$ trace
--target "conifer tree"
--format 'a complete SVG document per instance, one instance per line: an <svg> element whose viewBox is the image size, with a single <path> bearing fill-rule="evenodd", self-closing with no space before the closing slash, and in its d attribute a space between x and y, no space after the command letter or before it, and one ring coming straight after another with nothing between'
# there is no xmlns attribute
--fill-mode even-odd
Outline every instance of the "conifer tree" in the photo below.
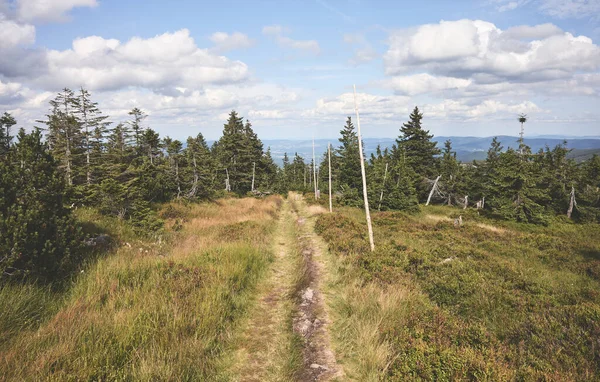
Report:
<svg viewBox="0 0 600 382"><path fill-rule="evenodd" d="M92 163L92 159L99 159L98 153L107 130L107 126L111 123L107 121L108 116L103 116L96 102L92 102L90 93L82 87L81 88L76 98L75 96L73 102L76 109L76 113L82 127L82 131L83 141L86 159L85 165L86 183L89 186L92 182L92 167L97 163ZM95 158L92 152L95 148ZM92 140L95 146L93 147Z"/></svg>
<svg viewBox="0 0 600 382"><path fill-rule="evenodd" d="M428 185L425 180L437 176L438 162L437 156L441 152L436 146L436 142L432 141L433 135L428 130L424 130L421 123L423 115L416 106L407 121L400 129L400 136L396 139L396 143L392 149L392 157L395 163L399 163L405 156L407 165L411 167L416 175L414 181L420 201L426 199L428 192Z"/></svg>
<svg viewBox="0 0 600 382"><path fill-rule="evenodd" d="M128 122L133 135L133 138L135 142L135 146L136 156L141 155L141 149L142 137L144 130L143 125L142 127L143 121L147 116L143 111L136 107L131 110L128 114L132 116L132 120Z"/></svg>
<svg viewBox="0 0 600 382"><path fill-rule="evenodd" d="M12 140L11 131L12 126L16 125L16 121L12 115L6 112L0 117L0 155L6 154L10 148Z"/></svg>
<svg viewBox="0 0 600 382"><path fill-rule="evenodd" d="M48 142L53 155L62 163L60 167L64 172L68 187L74 185L79 171L82 167L80 162L82 149L82 142L83 136L81 132L81 124L75 115L76 107L76 99L73 91L65 87L50 103L51 111L47 116L47 120L41 122L47 125L48 129Z"/></svg>
<svg viewBox="0 0 600 382"><path fill-rule="evenodd" d="M358 192L362 186L362 182L360 162L358 139L357 133L353 124L351 117L347 117L346 123L340 132L341 137L339 138L340 146L337 150L337 157L335 161L339 164L339 168L336 172L332 162L332 172L336 173L340 187L343 188L345 193L351 190L355 190L360 203L361 198Z"/></svg>
<svg viewBox="0 0 600 382"><path fill-rule="evenodd" d="M187 140L187 147L183 152L188 164L188 168L185 177L188 190L187 195L188 198L206 198L211 194L211 190L214 185L212 175L216 169L214 161L203 135L200 133L195 137L189 137Z"/></svg>

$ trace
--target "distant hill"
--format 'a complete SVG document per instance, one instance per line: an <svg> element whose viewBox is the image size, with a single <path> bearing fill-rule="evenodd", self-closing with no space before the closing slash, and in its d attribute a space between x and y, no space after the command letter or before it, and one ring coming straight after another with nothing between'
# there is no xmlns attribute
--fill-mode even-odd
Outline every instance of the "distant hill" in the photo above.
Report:
<svg viewBox="0 0 600 382"><path fill-rule="evenodd" d="M600 154L600 137L566 138L552 136L525 138L525 143L531 147L534 152L547 146L552 148L566 140L568 149L573 149L569 156L579 161L587 160L595 153ZM442 148L446 140L450 139L460 161L467 162L485 159L493 137L470 137L448 136L437 136L432 139L438 143L438 147ZM296 152L302 156L308 161L312 158L312 140L263 140L265 148L270 146L273 157L278 164L282 163L283 155L287 152L291 159ZM395 139L387 138L363 138L367 158L375 151L378 144L382 149L389 148L395 143ZM315 139L315 151L318 162L325 151L329 142L335 148L340 144L336 139ZM497 136L505 150L510 147L518 148L518 137L510 136Z"/></svg>

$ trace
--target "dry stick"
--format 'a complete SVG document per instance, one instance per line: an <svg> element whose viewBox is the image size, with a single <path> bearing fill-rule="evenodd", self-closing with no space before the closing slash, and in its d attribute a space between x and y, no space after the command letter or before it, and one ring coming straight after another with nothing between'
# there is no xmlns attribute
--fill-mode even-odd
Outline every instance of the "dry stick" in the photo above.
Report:
<svg viewBox="0 0 600 382"><path fill-rule="evenodd" d="M253 162L253 169L252 180L251 191L254 192L255 175L255 166L256 168L255 164L257 163Z"/></svg>
<svg viewBox="0 0 600 382"><path fill-rule="evenodd" d="M567 213L568 218L572 218L571 217L573 211L573 209L577 204L575 198L575 190L573 185L572 188L570 196L570 204Z"/></svg>
<svg viewBox="0 0 600 382"><path fill-rule="evenodd" d="M313 139L313 167L314 185L314 190L315 200L317 200L318 199L317 194L317 185L316 166L315 150L314 143L314 136Z"/></svg>
<svg viewBox="0 0 600 382"><path fill-rule="evenodd" d="M331 145L329 142L328 147L328 162L329 178L329 182L328 186L329 192L329 208L331 214L332 212L332 181L331 176L332 172L331 167Z"/></svg>
<svg viewBox="0 0 600 382"><path fill-rule="evenodd" d="M432 197L433 194L437 186L437 184L441 176L441 175L437 177L433 185L428 197L426 204L426 206L428 206Z"/></svg>
<svg viewBox="0 0 600 382"><path fill-rule="evenodd" d="M359 149L363 190L364 204L366 216L371 251L374 251L375 247L374 244L372 224L370 214L368 200L367 187L365 169L363 153L361 133L360 120L357 101L356 96L356 87L354 84L354 92L355 110L357 118L357 130Z"/></svg>
<svg viewBox="0 0 600 382"><path fill-rule="evenodd" d="M382 188L379 201L378 210L379 211L380 211L383 195L384 193L385 183L387 175L388 167L388 163L386 163Z"/></svg>

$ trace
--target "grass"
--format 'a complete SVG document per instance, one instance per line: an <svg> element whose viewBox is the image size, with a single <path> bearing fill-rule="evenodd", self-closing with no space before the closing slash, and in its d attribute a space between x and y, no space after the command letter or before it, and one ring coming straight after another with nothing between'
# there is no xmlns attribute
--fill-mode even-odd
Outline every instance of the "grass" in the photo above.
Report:
<svg viewBox="0 0 600 382"><path fill-rule="evenodd" d="M247 310L256 283L262 277L272 258L270 241L281 200L278 196L265 199L227 199L208 204L171 204L164 206L161 214L166 220L163 236L153 239L141 239L118 221L101 217L91 209L80 212L80 219L89 223L87 229L110 234L116 242L116 248L108 255L98 258L61 294L30 286L6 287L0 291L0 302L12 305L8 311L3 308L0 349L0 375L7 380L220 380L227 379L219 359L230 344L233 333Z"/></svg>
<svg viewBox="0 0 600 382"><path fill-rule="evenodd" d="M393 212L373 213L376 252L369 251L363 212L359 209L343 208L333 215L322 214L315 224L334 256L330 258L330 272L334 275L331 288L337 295L333 302L336 343L346 363L346 371L354 380L453 380L457 379L484 380L547 380L564 381L597 380L600 375L600 225L578 225L559 220L547 227L494 221L478 216L475 211L464 211L447 207L429 207L416 216ZM463 214L465 225L457 230L452 219Z"/></svg>

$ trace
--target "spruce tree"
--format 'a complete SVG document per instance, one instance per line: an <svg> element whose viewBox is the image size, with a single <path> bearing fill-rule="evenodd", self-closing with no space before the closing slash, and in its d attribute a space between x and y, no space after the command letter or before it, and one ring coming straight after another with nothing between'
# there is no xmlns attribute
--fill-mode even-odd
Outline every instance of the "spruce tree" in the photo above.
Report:
<svg viewBox="0 0 600 382"><path fill-rule="evenodd" d="M76 97L72 90L65 88L50 102L51 110L46 120L40 122L46 124L48 129L48 143L53 155L58 159L61 164L60 168L63 170L68 187L78 183L77 177L83 167L81 164L81 155L83 150L81 124L76 115Z"/></svg>
<svg viewBox="0 0 600 382"><path fill-rule="evenodd" d="M76 109L76 113L81 124L86 161L85 165L86 183L88 186L92 184L92 178L93 166L98 164L91 161L98 158L98 150L103 140L110 122L107 121L108 116L103 116L96 102L92 102L90 93L82 87L81 87L77 97L75 97L73 102ZM93 148L95 149L95 158L92 152ZM96 147L91 146L93 141Z"/></svg>
<svg viewBox="0 0 600 382"><path fill-rule="evenodd" d="M340 146L337 150L337 157L335 161L339 166L339 170L333 171L334 167L332 162L332 171L336 172L340 188L342 188L344 193L350 192L357 195L360 203L360 196L358 191L362 189L362 184L361 169L359 151L358 138L357 133L350 117L347 117L346 123L340 132L341 137L339 138Z"/></svg>
<svg viewBox="0 0 600 382"><path fill-rule="evenodd" d="M12 115L6 112L0 117L0 155L6 154L10 148L12 142L11 129L15 124L16 126L16 121Z"/></svg>
<svg viewBox="0 0 600 382"><path fill-rule="evenodd" d="M216 166L203 135L200 133L195 137L189 137L187 140L187 146L184 151L184 155L188 165L187 169L184 174L185 182L187 186L187 198L206 198L211 194L214 183L213 176Z"/></svg>
<svg viewBox="0 0 600 382"><path fill-rule="evenodd" d="M410 166L416 175L414 181L418 194L420 200L426 200L429 186L426 180L436 177L438 172L438 161L437 156L441 152L436 146L436 142L432 141L433 135L427 130L423 129L422 124L423 115L416 106L407 121L400 129L400 136L396 139L396 143L392 149L392 156L395 163L399 163L404 157L407 165Z"/></svg>

